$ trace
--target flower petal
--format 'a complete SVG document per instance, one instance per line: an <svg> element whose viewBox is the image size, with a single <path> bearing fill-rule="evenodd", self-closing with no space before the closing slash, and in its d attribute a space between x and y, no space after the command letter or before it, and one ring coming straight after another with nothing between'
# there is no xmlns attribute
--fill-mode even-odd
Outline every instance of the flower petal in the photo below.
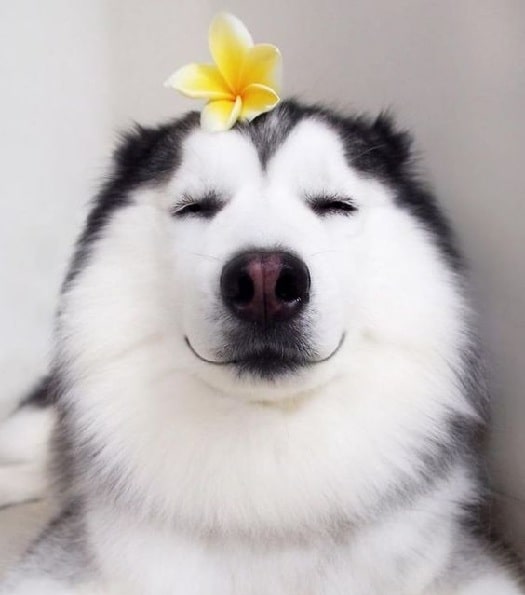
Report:
<svg viewBox="0 0 525 595"><path fill-rule="evenodd" d="M238 95L235 100L224 100L212 101L205 106L201 114L201 127L207 131L214 132L227 130L233 127L240 115L242 106L242 99Z"/></svg>
<svg viewBox="0 0 525 595"><path fill-rule="evenodd" d="M272 88L278 93L281 87L282 65L282 59L280 51L276 46L269 44L258 44L249 49L244 63L241 78L241 84L243 88L252 83L258 83Z"/></svg>
<svg viewBox="0 0 525 595"><path fill-rule="evenodd" d="M274 90L264 85L254 83L245 88L242 99L242 109L240 114L240 118L246 120L250 120L261 114L266 112L274 108L280 100L280 98Z"/></svg>
<svg viewBox="0 0 525 595"><path fill-rule="evenodd" d="M165 86L171 87L192 98L205 98L213 100L233 98L232 94L218 69L215 65L193 63L181 68L171 75L165 83Z"/></svg>
<svg viewBox="0 0 525 595"><path fill-rule="evenodd" d="M235 95L240 90L238 86L241 73L245 59L249 49L254 46L250 33L242 22L234 16L228 13L221 13L214 18L210 26L209 35L209 44L212 57L226 82Z"/></svg>

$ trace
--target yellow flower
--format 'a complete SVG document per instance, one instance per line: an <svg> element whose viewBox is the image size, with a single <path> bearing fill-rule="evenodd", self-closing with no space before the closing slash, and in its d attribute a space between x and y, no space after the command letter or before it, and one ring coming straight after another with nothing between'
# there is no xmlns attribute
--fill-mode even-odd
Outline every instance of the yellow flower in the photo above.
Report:
<svg viewBox="0 0 525 595"><path fill-rule="evenodd" d="M281 56L278 48L269 44L254 44L248 30L239 19L229 13L221 13L214 18L210 26L209 35L210 52L215 64L190 64L179 69L166 81L165 85L171 87L192 98L206 99L208 103L203 109L201 116L201 124L204 129L211 131L229 130L238 120L251 120L257 116L274 108L280 100L278 93L280 84L281 64Z"/></svg>

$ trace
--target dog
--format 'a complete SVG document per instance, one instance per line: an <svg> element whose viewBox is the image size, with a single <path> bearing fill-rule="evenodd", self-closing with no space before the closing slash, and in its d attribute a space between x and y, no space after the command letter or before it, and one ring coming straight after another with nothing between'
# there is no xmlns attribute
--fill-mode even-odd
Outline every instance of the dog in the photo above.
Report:
<svg viewBox="0 0 525 595"><path fill-rule="evenodd" d="M64 282L57 319L53 363L44 387L57 416L51 444L53 484L61 510L5 580L2 594L293 595L520 595L519 571L489 539L483 513L489 495L480 451L488 414L488 399L473 315L467 299L465 267L444 214L418 174L408 133L397 128L389 114L346 116L324 107L286 100L270 112L221 134L202 131L196 112L155 128L136 127L115 151L113 171L94 202Z"/></svg>

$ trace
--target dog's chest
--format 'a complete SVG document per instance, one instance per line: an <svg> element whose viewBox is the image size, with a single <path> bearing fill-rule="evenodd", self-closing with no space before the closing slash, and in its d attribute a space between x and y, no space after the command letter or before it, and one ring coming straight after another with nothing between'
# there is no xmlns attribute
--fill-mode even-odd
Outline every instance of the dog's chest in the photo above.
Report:
<svg viewBox="0 0 525 595"><path fill-rule="evenodd" d="M207 541L131 523L114 522L110 524L91 523L90 535L97 559L108 584L127 595L154 593L158 595L297 595L383 595L387 592L393 595L420 595L425 592L448 555L448 528L441 527L429 540L414 526L405 528L387 523L352 534L343 539L315 539L307 543L265 543L255 544L237 541Z"/></svg>

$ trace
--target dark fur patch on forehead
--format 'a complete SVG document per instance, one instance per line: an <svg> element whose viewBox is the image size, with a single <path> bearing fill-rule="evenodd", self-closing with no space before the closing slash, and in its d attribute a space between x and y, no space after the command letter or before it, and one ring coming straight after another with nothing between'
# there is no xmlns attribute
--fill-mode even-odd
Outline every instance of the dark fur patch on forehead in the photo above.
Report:
<svg viewBox="0 0 525 595"><path fill-rule="evenodd" d="M262 165L265 168L269 160L277 151L287 138L290 133L297 124L307 116L304 108L297 103L292 101L288 101L279 104L274 110L259 117L248 124L244 123L240 123L237 127L239 131L248 136L255 147L257 151Z"/></svg>
<svg viewBox="0 0 525 595"><path fill-rule="evenodd" d="M344 116L323 106L304 104L293 100L280 103L274 110L258 117L249 123L239 123L235 128L248 136L258 151L263 166L268 162L286 140L293 129L301 122L307 120L318 121L334 131L343 143L347 158L355 168L362 172L387 181L389 177L396 177L400 169L411 161L411 137L407 132L396 130L393 120L387 113L382 113L375 119L360 115Z"/></svg>

